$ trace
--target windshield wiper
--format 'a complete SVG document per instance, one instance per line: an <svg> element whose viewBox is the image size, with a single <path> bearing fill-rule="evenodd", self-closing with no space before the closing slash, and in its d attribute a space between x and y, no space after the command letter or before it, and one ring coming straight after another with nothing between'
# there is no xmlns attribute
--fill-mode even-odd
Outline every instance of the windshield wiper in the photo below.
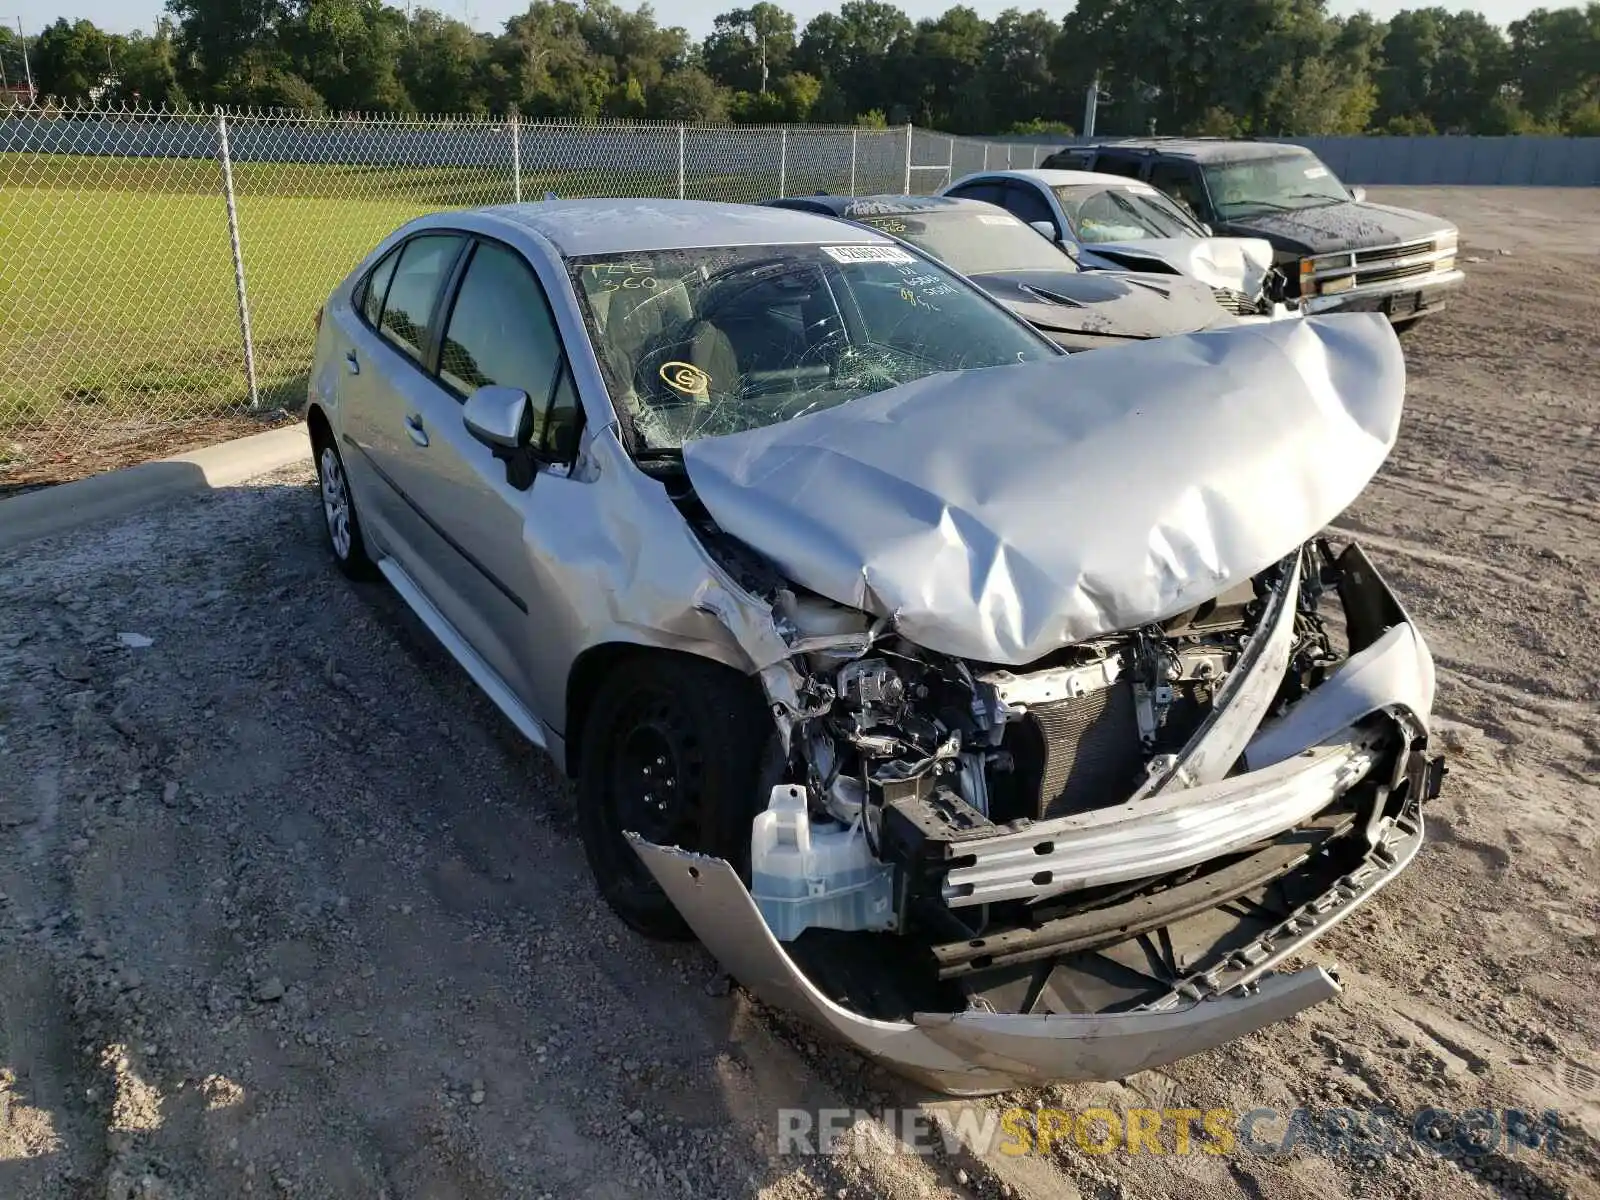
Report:
<svg viewBox="0 0 1600 1200"><path fill-rule="evenodd" d="M1294 211L1295 206L1287 205L1272 201L1259 199L1245 200L1218 206L1236 210L1246 207L1258 207L1265 208L1275 211Z"/></svg>

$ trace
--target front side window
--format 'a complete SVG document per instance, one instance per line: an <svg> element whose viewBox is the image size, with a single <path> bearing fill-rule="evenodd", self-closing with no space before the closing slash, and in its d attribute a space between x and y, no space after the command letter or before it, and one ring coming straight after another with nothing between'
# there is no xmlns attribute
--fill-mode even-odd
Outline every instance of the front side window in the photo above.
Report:
<svg viewBox="0 0 1600 1200"><path fill-rule="evenodd" d="M1048 203L1038 189L1030 185L1013 183L1006 186L1004 197L1005 207L1020 220L1030 225L1035 222L1048 222L1054 229L1058 223Z"/></svg>
<svg viewBox="0 0 1600 1200"><path fill-rule="evenodd" d="M1070 257L1015 216L997 207L963 205L896 215L870 216L855 219L909 242L964 275L1039 269L1070 271L1077 269Z"/></svg>
<svg viewBox="0 0 1600 1200"><path fill-rule="evenodd" d="M1149 182L1183 207L1190 214L1198 218L1205 210L1204 198L1199 179L1194 167L1187 163L1178 162L1156 163L1152 168L1149 177Z"/></svg>
<svg viewBox="0 0 1600 1200"><path fill-rule="evenodd" d="M443 282L453 266L461 243L461 236L452 234L425 234L410 239L404 244L384 301L379 328L386 340L415 360L421 361L429 338L428 323Z"/></svg>
<svg viewBox="0 0 1600 1200"><path fill-rule="evenodd" d="M497 384L525 391L540 410L549 398L562 351L552 312L532 271L516 252L494 242L479 242L473 250L448 320L439 356L439 379L461 398L481 387Z"/></svg>
<svg viewBox="0 0 1600 1200"><path fill-rule="evenodd" d="M1218 214L1226 218L1268 211L1290 211L1345 202L1350 198L1342 184L1314 154L1304 150L1238 161L1211 163L1204 167L1207 184Z"/></svg>
<svg viewBox="0 0 1600 1200"><path fill-rule="evenodd" d="M1169 199L1151 187L1143 185L1108 186L1096 184L1058 185L1052 189L1071 223L1079 241L1085 244L1112 243L1157 238L1205 236L1203 229Z"/></svg>
<svg viewBox="0 0 1600 1200"><path fill-rule="evenodd" d="M705 248L575 258L569 263L588 329L619 413L629 426L634 453L676 452L688 441L771 425L939 372L972 369L1053 357L1053 346L948 270L890 243Z"/></svg>
<svg viewBox="0 0 1600 1200"><path fill-rule="evenodd" d="M999 204L1001 200L1002 190L998 184L990 182L973 182L951 190L947 194L955 197L978 200L989 203Z"/></svg>

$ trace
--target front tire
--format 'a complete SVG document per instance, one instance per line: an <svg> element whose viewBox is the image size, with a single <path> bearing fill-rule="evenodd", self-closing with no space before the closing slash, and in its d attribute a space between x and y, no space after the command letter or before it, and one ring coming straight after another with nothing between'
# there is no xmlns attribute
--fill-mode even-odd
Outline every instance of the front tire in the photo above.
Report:
<svg viewBox="0 0 1600 1200"><path fill-rule="evenodd" d="M727 667L703 659L663 653L624 659L602 684L582 728L578 788L578 819L586 856L604 899L627 925L651 938L683 939L692 933L623 835L633 831L649 841L724 858L748 877L751 820L766 804L762 789L776 782L781 768L776 732L758 685Z"/></svg>
<svg viewBox="0 0 1600 1200"><path fill-rule="evenodd" d="M330 437L324 435L315 439L313 445L316 459L325 530L329 547L339 568L347 577L358 580L371 580L379 574L367 551L342 458Z"/></svg>

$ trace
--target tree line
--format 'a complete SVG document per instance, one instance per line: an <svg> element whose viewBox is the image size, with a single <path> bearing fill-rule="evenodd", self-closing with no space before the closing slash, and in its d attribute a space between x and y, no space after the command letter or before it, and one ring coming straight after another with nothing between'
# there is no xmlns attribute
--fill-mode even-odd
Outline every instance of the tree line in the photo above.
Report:
<svg viewBox="0 0 1600 1200"><path fill-rule="evenodd" d="M375 0L167 0L167 13L151 33L110 34L86 20L58 20L27 41L36 94L70 104L237 105L316 110L459 114L517 111L533 119L643 118L701 122L917 124L956 133L1072 132L1093 81L1101 88L1099 132L1283 136L1364 132L1600 135L1600 3L1536 11L1502 29L1478 13L1433 7L1403 11L1390 20L1329 15L1325 0L1081 0L1063 17L1011 8L988 21L963 4L918 22L884 0L850 0L799 27L793 15L766 0L716 16L711 34L698 42L682 27L661 25L648 3L631 10L609 0L536 0L492 35L426 8L411 11ZM14 32L0 27L0 68L13 96L24 80L23 46Z"/></svg>

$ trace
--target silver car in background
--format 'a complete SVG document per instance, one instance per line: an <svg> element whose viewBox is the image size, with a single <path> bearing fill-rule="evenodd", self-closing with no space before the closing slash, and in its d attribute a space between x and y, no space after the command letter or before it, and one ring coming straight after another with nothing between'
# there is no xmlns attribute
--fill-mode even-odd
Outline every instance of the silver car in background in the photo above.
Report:
<svg viewBox="0 0 1600 1200"><path fill-rule="evenodd" d="M1404 389L1400 348L1382 317L1340 316L1189 334L1070 357L947 268L879 232L800 212L693 202L592 200L514 206L427 216L393 233L331 294L321 315L307 410L330 546L342 570L385 577L510 720L576 781L580 835L601 892L626 923L651 936L697 935L742 984L912 1078L967 1095L1055 1079L1119 1078L1234 1038L1339 993L1327 969L1274 970L1376 893L1413 859L1442 772L1428 736L1434 669L1422 637L1358 546L1333 547L1318 534L1364 487L1394 445Z"/></svg>

